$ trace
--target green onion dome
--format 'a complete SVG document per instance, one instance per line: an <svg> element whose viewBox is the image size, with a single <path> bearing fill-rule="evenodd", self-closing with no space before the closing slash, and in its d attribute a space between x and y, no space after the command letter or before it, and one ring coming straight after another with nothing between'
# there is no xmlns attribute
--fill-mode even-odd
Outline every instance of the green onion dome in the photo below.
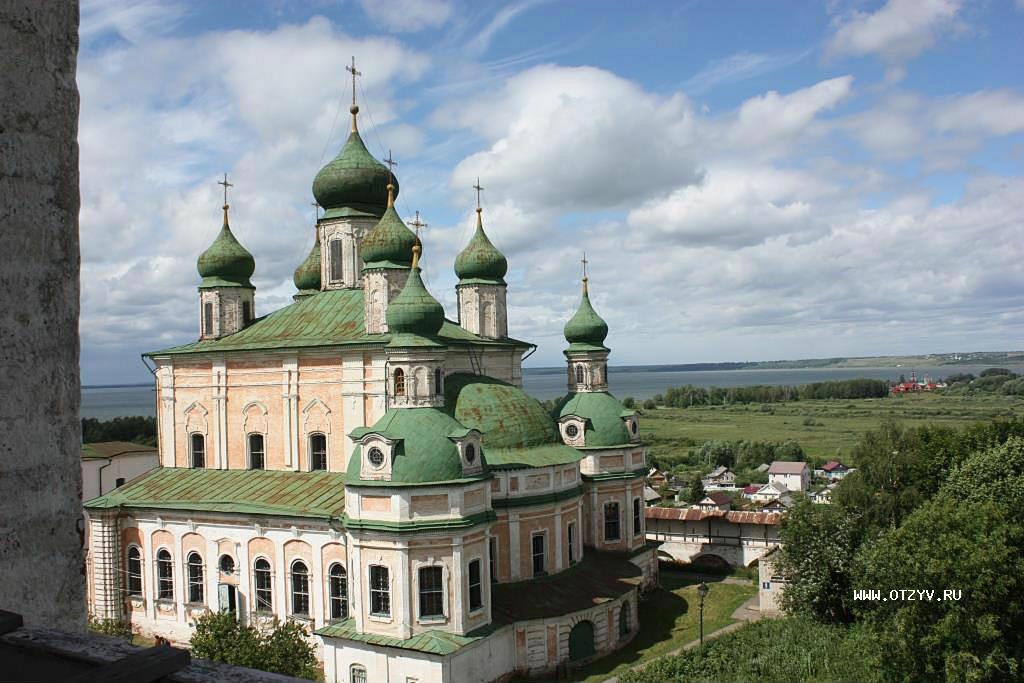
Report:
<svg viewBox="0 0 1024 683"><path fill-rule="evenodd" d="M321 247L318 233L315 242L308 256L294 271L293 282L301 295L317 293L321 288Z"/></svg>
<svg viewBox="0 0 1024 683"><path fill-rule="evenodd" d="M427 290L422 281L418 264L420 247L417 243L413 248L414 255L411 269L404 287L395 299L387 306L386 317L389 332L392 336L393 345L399 345L410 336L421 338L433 338L440 332L445 320L443 307Z"/></svg>
<svg viewBox="0 0 1024 683"><path fill-rule="evenodd" d="M229 226L228 215L229 207L226 203L223 207L224 216L222 229L211 246L200 255L197 261L197 269L202 279L201 288L216 287L242 287L253 288L250 279L255 269L255 262L252 254L241 245L233 234Z"/></svg>
<svg viewBox="0 0 1024 683"><path fill-rule="evenodd" d="M564 328L565 339L570 342L570 350L577 348L604 348L603 344L608 334L608 325L596 312L590 302L587 285L587 278L583 279L583 293L578 310L566 324Z"/></svg>
<svg viewBox="0 0 1024 683"><path fill-rule="evenodd" d="M315 199L325 210L324 219L345 216L370 216L381 217L387 205L387 186L391 179L396 186L394 194L398 194L397 181L393 181L389 170L369 153L357 130L355 116L359 108L353 106L353 126L348 140L337 156L322 168L315 177L312 188Z"/></svg>
<svg viewBox="0 0 1024 683"><path fill-rule="evenodd" d="M387 208L377 225L366 234L360 243L360 253L364 263L364 268L406 268L410 266L413 247L418 243L418 238L402 221L394 207L394 195L391 190L392 186L388 184Z"/></svg>
<svg viewBox="0 0 1024 683"><path fill-rule="evenodd" d="M497 284L505 284L504 277L507 272L508 266L506 258L491 242L484 231L482 224L482 209L477 207L477 223L475 232L469 243L458 255L455 261L455 272L461 282L472 281L481 281Z"/></svg>

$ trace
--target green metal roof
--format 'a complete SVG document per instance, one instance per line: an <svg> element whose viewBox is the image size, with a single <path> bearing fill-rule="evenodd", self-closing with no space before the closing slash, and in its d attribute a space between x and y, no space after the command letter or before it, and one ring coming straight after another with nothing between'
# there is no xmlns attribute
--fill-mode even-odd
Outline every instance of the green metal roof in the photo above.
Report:
<svg viewBox="0 0 1024 683"><path fill-rule="evenodd" d="M570 344L569 350L606 350L603 345L608 333L607 323L597 314L590 301L585 279L580 305L578 309L564 327L564 336Z"/></svg>
<svg viewBox="0 0 1024 683"><path fill-rule="evenodd" d="M241 245L230 229L228 219L228 206L225 204L222 228L212 244L197 259L197 270L203 279L200 288L221 287L238 287L253 288L250 279L255 269L255 262L252 254Z"/></svg>
<svg viewBox="0 0 1024 683"><path fill-rule="evenodd" d="M389 170L369 153L358 132L353 130L338 155L318 172L313 183L313 194L319 204L326 210L323 218L358 215L363 216L369 215L380 217L386 209L387 197L387 185L391 180L395 186L395 195L398 195L398 182L390 176Z"/></svg>
<svg viewBox="0 0 1024 683"><path fill-rule="evenodd" d="M470 481L489 477L486 458L482 452L479 456L484 467L480 474L467 477L463 472L461 456L453 439L463 438L470 431L449 414L439 408L422 407L418 408L391 408L371 427L361 427L351 431L350 438L358 440L371 433L399 442L395 447L390 480L382 485L402 485ZM353 485L381 486L381 480L360 480L362 447L358 445L348 465L348 484Z"/></svg>
<svg viewBox="0 0 1024 683"><path fill-rule="evenodd" d="M157 456L157 448L153 446L142 445L130 442L114 441L110 442L83 443L81 456L83 460L104 460L125 455L136 455L140 454Z"/></svg>
<svg viewBox="0 0 1024 683"><path fill-rule="evenodd" d="M426 631L407 639L402 639L388 636L358 632L353 617L327 626L315 631L315 634L325 637L345 639L375 645L416 651L439 656L447 656L466 646L492 634L500 627L493 625L484 626L464 636L437 630Z"/></svg>
<svg viewBox="0 0 1024 683"><path fill-rule="evenodd" d="M455 261L454 267L456 275L460 278L460 283L477 282L483 282L491 284L505 284L504 277L507 272L507 261L503 254L490 242L482 226L482 211L478 207L476 230L468 245L459 253Z"/></svg>
<svg viewBox="0 0 1024 683"><path fill-rule="evenodd" d="M105 495L85 502L85 509L106 509L119 507L203 511L334 519L340 520L344 510L345 477L342 473L253 470L224 470L177 468L158 468Z"/></svg>
<svg viewBox="0 0 1024 683"><path fill-rule="evenodd" d="M254 321L243 330L219 339L198 341L145 354L149 356L186 354L206 352L276 349L348 345L378 345L382 347L390 340L389 334L369 335L365 333L364 316L364 293L362 289L338 289L319 292L282 308ZM469 345L525 347L527 343L511 339L491 340L484 339L460 327L451 321L445 320L437 337L438 341L446 345Z"/></svg>
<svg viewBox="0 0 1024 683"><path fill-rule="evenodd" d="M585 441L587 448L620 446L630 443L630 435L624 418L634 415L635 411L625 409L619 401L607 392L582 392L565 396L555 410L559 418L574 415L586 420Z"/></svg>
<svg viewBox="0 0 1024 683"><path fill-rule="evenodd" d="M538 467L579 462L583 455L562 443L555 423L539 402L517 387L494 378L464 373L455 373L445 377L445 394L447 410L461 423L482 432L488 465L492 468Z"/></svg>

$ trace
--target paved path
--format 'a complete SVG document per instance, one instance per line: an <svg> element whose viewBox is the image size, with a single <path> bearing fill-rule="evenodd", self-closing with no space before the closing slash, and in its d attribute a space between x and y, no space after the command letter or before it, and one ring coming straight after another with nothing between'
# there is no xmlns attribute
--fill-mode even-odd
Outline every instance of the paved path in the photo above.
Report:
<svg viewBox="0 0 1024 683"><path fill-rule="evenodd" d="M726 626L704 635L704 641L711 640L736 630L749 623L759 620L763 616L759 610L759 596L755 594L734 611L731 617L737 621ZM640 669L658 659L676 655L700 646L700 638L685 644L681 647L632 667L631 670ZM728 577L724 579L715 577L719 582L749 584L749 581ZM618 677L607 678L603 683L618 683Z"/></svg>

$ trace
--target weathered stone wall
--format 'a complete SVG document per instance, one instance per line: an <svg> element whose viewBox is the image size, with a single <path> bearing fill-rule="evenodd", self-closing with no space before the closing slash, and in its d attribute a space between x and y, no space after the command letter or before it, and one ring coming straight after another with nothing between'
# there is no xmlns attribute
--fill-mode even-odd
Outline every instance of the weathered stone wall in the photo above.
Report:
<svg viewBox="0 0 1024 683"><path fill-rule="evenodd" d="M85 578L82 551L82 531L79 402L79 202L77 128L79 105L76 81L79 11L76 1L0 0L0 161L0 568L0 607L22 614L26 622L78 632L85 628Z"/></svg>

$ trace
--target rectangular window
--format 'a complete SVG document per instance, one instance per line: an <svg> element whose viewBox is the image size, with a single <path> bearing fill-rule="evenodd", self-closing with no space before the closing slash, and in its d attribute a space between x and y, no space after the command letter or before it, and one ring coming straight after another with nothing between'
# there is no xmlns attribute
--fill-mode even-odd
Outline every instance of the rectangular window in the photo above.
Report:
<svg viewBox="0 0 1024 683"><path fill-rule="evenodd" d="M620 515L618 502L609 502L604 504L604 537L605 541L614 541L620 539Z"/></svg>
<svg viewBox="0 0 1024 683"><path fill-rule="evenodd" d="M131 547L128 552L127 565L127 591L130 596L141 596L143 590L142 567L142 563L140 550L136 547Z"/></svg>
<svg viewBox="0 0 1024 683"><path fill-rule="evenodd" d="M642 508L641 499L638 497L633 499L633 535L638 537L642 532Z"/></svg>
<svg viewBox="0 0 1024 683"><path fill-rule="evenodd" d="M568 557L570 566L576 562L575 543L575 523L573 522L568 524L567 531Z"/></svg>
<svg viewBox="0 0 1024 683"><path fill-rule="evenodd" d="M269 562L265 559L260 558L255 562L254 567L256 610L258 612L272 612L273 607L272 586L272 576Z"/></svg>
<svg viewBox="0 0 1024 683"><path fill-rule="evenodd" d="M246 301L242 303L242 321L243 325L248 325L252 318L251 302Z"/></svg>
<svg viewBox="0 0 1024 683"><path fill-rule="evenodd" d="M249 452L250 469L265 469L265 463L264 438L262 434L250 434L248 438Z"/></svg>
<svg viewBox="0 0 1024 683"><path fill-rule="evenodd" d="M205 335L213 335L213 303L208 302L203 305L203 331Z"/></svg>
<svg viewBox="0 0 1024 683"><path fill-rule="evenodd" d="M327 447L326 436L321 433L315 433L310 435L309 439L310 459L310 470L327 470Z"/></svg>
<svg viewBox="0 0 1024 683"><path fill-rule="evenodd" d="M192 463L191 464L193 468L201 468L205 467L205 438L203 434L197 433L193 433L190 438L191 456Z"/></svg>
<svg viewBox="0 0 1024 683"><path fill-rule="evenodd" d="M444 617L443 574L443 568L439 566L419 568L419 614L422 619L430 618L435 619Z"/></svg>
<svg viewBox="0 0 1024 683"><path fill-rule="evenodd" d="M370 611L372 615L377 616L390 617L390 601L389 578L389 571L387 567L376 565L370 565Z"/></svg>
<svg viewBox="0 0 1024 683"><path fill-rule="evenodd" d="M474 560L469 563L468 569L469 581L469 605L471 611L479 609L483 607L482 589L481 580L481 564L479 560Z"/></svg>
<svg viewBox="0 0 1024 683"><path fill-rule="evenodd" d="M157 555L157 600L173 600L174 596L173 585L173 565L170 553L166 550L160 550Z"/></svg>
<svg viewBox="0 0 1024 683"><path fill-rule="evenodd" d="M330 282L342 281L343 277L343 255L342 242L340 239L330 240L329 256L330 254L329 275Z"/></svg>
<svg viewBox="0 0 1024 683"><path fill-rule="evenodd" d="M490 579L491 583L497 583L498 579L497 572L497 537L491 537L489 541L489 563Z"/></svg>
<svg viewBox="0 0 1024 683"><path fill-rule="evenodd" d="M532 558L533 572L534 576L540 576L545 574L545 537L543 533L539 533L532 536Z"/></svg>
<svg viewBox="0 0 1024 683"><path fill-rule="evenodd" d="M115 479L115 488L119 488L125 484L125 478L121 477Z"/></svg>

